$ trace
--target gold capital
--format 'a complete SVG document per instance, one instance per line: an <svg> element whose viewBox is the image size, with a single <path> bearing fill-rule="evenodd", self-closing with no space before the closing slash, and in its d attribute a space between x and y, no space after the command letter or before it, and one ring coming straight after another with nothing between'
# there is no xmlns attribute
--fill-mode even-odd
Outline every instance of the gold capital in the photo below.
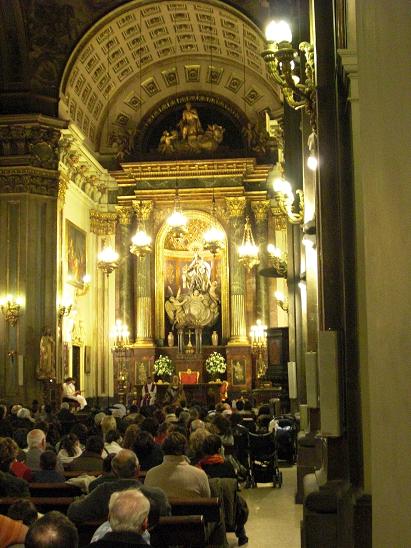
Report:
<svg viewBox="0 0 411 548"><path fill-rule="evenodd" d="M149 220L151 213L153 209L153 202L150 200L133 200L132 202L133 208L136 214L138 220L145 221Z"/></svg>
<svg viewBox="0 0 411 548"><path fill-rule="evenodd" d="M116 210L119 222L123 225L127 225L131 224L131 220L133 215L133 210L131 207L127 206L116 206Z"/></svg>
<svg viewBox="0 0 411 548"><path fill-rule="evenodd" d="M90 210L90 232L100 235L110 235L115 233L116 224L117 220L117 213L107 212L101 212L94 210Z"/></svg>
<svg viewBox="0 0 411 548"><path fill-rule="evenodd" d="M69 182L68 178L62 173L60 172L58 183L58 198L62 203L63 205L65 202L65 197Z"/></svg>
<svg viewBox="0 0 411 548"><path fill-rule="evenodd" d="M245 197L226 197L225 199L226 207L229 218L237 218L242 216L244 212L245 208L246 201Z"/></svg>
<svg viewBox="0 0 411 548"><path fill-rule="evenodd" d="M256 222L259 223L263 222L267 219L267 215L270 205L270 201L268 200L262 200L260 201L253 201L251 202L251 206L255 216Z"/></svg>

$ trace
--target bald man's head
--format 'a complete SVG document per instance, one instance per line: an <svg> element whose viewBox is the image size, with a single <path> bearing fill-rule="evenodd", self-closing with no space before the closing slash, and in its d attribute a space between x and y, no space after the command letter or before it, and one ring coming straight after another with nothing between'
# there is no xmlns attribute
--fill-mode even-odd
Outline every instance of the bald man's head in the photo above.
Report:
<svg viewBox="0 0 411 548"><path fill-rule="evenodd" d="M111 464L113 472L117 477L122 478L134 478L137 476L139 469L139 462L137 457L134 452L127 449L122 449L113 459Z"/></svg>

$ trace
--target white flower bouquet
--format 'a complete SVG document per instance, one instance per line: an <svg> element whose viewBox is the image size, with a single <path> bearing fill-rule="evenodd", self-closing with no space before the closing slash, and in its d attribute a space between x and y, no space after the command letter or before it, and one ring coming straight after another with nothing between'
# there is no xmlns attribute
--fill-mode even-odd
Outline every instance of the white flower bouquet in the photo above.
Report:
<svg viewBox="0 0 411 548"><path fill-rule="evenodd" d="M224 373L226 370L226 363L225 359L221 353L217 352L213 352L206 360L205 364L205 368L208 374L212 376L216 376L216 375Z"/></svg>
<svg viewBox="0 0 411 548"><path fill-rule="evenodd" d="M172 361L169 357L164 355L160 355L154 362L154 370L155 374L159 377L171 376L175 372L174 366Z"/></svg>

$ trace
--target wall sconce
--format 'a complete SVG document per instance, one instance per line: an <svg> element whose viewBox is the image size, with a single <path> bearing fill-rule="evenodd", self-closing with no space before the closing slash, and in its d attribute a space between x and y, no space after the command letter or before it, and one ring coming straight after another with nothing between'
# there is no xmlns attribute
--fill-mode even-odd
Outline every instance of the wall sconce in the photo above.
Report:
<svg viewBox="0 0 411 548"><path fill-rule="evenodd" d="M80 297L85 295L87 294L90 287L91 277L91 276L87 274L82 277L83 287L81 288L76 288L75 295L76 297Z"/></svg>
<svg viewBox="0 0 411 548"><path fill-rule="evenodd" d="M280 291L275 291L274 295L277 302L277 303L284 312L288 312L288 307L289 309L287 297Z"/></svg>
<svg viewBox="0 0 411 548"><path fill-rule="evenodd" d="M59 303L57 314L58 312L58 318L60 322L62 321L63 317L67 317L70 315L72 308L72 304L68 299L64 299L60 305Z"/></svg>
<svg viewBox="0 0 411 548"><path fill-rule="evenodd" d="M97 267L105 273L108 278L109 274L118 267L119 255L111 246L105 244L107 243L103 239L103 248L98 256L98 260Z"/></svg>
<svg viewBox="0 0 411 548"><path fill-rule="evenodd" d="M267 251L275 273L274 277L282 278L281 277L287 278L287 254L277 247L272 244L267 244Z"/></svg>
<svg viewBox="0 0 411 548"><path fill-rule="evenodd" d="M265 360L265 353L267 346L267 326L262 324L261 320L257 319L256 324L251 326L250 332L251 344L251 350L253 354L257 356L256 362L257 376L259 378L263 377L266 373L267 369L267 364Z"/></svg>
<svg viewBox="0 0 411 548"><path fill-rule="evenodd" d="M6 297L0 300L0 307L5 320L12 326L15 326L20 315L20 310L23 304L23 299L20 297L16 297L12 295L7 295Z"/></svg>
<svg viewBox="0 0 411 548"><path fill-rule="evenodd" d="M273 183L273 187L275 198L282 213L286 215L290 224L301 224L304 219L304 194L302 190L298 189L296 191L298 198L298 206L295 202L295 196L291 189L291 186L289 182L282 178L276 178Z"/></svg>
<svg viewBox="0 0 411 548"><path fill-rule="evenodd" d="M304 54L305 60L305 78L303 83L300 83L300 78L297 73L295 61L299 55L297 50L292 47L292 35L290 27L285 21L276 22L272 21L266 28L267 49L261 54L268 67L270 73L276 82L281 88L285 99L292 109L296 110L303 109L309 117L312 130L316 134L316 112L315 59L313 45L307 42L303 42L299 44L299 51Z"/></svg>
<svg viewBox="0 0 411 548"><path fill-rule="evenodd" d="M316 235L314 234L304 234L303 238L302 239L302 243L306 249L315 249L316 245Z"/></svg>

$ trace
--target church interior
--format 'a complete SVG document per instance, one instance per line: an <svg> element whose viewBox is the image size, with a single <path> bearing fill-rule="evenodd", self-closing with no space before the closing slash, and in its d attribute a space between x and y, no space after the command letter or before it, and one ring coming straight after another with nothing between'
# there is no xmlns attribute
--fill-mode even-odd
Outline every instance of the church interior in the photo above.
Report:
<svg viewBox="0 0 411 548"><path fill-rule="evenodd" d="M276 415L292 414L300 417L296 465L285 473L295 487L293 504L301 508L299 539L281 545L311 548L411 547L409 520L410 446L406 417L410 415L410 255L407 235L410 231L409 85L410 13L408 2L344 0L105 0L0 0L0 305L0 403L30 405L33 399L59 406L65 379L72 377L91 408L138 402L144 385L152 378L161 401L174 374L183 385L187 401L218 402L224 385L231 401L247 395L256 405L272 402ZM256 527L252 546L270 546L269 541L258 542ZM270 529L269 511L260 524Z"/></svg>

